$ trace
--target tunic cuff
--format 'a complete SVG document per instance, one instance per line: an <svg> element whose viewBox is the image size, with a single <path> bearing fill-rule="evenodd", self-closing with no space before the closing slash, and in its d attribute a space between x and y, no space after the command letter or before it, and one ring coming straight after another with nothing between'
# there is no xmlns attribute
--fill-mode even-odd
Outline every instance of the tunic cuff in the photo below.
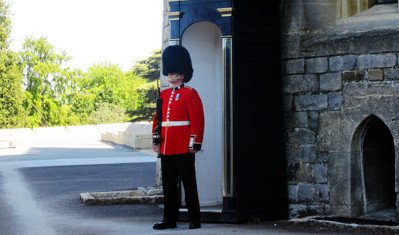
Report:
<svg viewBox="0 0 399 235"><path fill-rule="evenodd" d="M189 149L192 150L200 150L202 146L202 144L201 143L197 143L194 141L196 136L195 135L191 135L193 136L190 136Z"/></svg>
<svg viewBox="0 0 399 235"><path fill-rule="evenodd" d="M160 139L158 134L153 134L153 140L152 138L153 145L155 145L160 144Z"/></svg>

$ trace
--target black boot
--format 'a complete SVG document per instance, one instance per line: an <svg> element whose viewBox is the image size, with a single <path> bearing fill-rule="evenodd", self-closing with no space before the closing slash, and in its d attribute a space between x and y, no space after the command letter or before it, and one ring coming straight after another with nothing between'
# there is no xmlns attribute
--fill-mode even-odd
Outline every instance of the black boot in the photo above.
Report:
<svg viewBox="0 0 399 235"><path fill-rule="evenodd" d="M201 228L201 226L200 222L192 222L191 224L190 222L189 229L196 229Z"/></svg>
<svg viewBox="0 0 399 235"><path fill-rule="evenodd" d="M168 220L163 220L160 222L156 223L153 225L153 229L160 230L171 228L176 228L176 222Z"/></svg>

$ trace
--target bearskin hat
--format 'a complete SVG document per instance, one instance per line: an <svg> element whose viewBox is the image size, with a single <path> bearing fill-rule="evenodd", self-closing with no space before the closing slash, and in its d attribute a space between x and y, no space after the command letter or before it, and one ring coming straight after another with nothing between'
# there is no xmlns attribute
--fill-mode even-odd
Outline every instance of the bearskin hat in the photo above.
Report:
<svg viewBox="0 0 399 235"><path fill-rule="evenodd" d="M167 76L170 73L175 73L184 74L184 78L183 82L188 82L191 80L193 72L192 64L189 52L183 46L177 45L167 47L163 52L162 55L162 67L163 75Z"/></svg>

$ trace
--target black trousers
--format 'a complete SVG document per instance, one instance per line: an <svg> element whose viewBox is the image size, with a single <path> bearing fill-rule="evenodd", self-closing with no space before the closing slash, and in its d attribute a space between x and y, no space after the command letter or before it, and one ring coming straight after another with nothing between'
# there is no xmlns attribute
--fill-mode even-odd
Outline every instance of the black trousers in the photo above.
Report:
<svg viewBox="0 0 399 235"><path fill-rule="evenodd" d="M174 221L178 221L179 217L179 193L178 186L179 188L180 179L183 183L185 194L185 200L191 222L198 223L200 222L200 209L197 188L195 166L195 155L190 153L185 154L173 155L161 155L162 177L164 200L164 219Z"/></svg>

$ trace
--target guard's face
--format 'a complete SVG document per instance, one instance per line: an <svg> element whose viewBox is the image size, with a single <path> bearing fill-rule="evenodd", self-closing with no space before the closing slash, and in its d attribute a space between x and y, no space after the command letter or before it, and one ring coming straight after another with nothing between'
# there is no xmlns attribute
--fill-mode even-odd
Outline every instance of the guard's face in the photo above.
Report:
<svg viewBox="0 0 399 235"><path fill-rule="evenodd" d="M171 83L178 83L183 81L184 75L177 73L168 73L168 81Z"/></svg>

